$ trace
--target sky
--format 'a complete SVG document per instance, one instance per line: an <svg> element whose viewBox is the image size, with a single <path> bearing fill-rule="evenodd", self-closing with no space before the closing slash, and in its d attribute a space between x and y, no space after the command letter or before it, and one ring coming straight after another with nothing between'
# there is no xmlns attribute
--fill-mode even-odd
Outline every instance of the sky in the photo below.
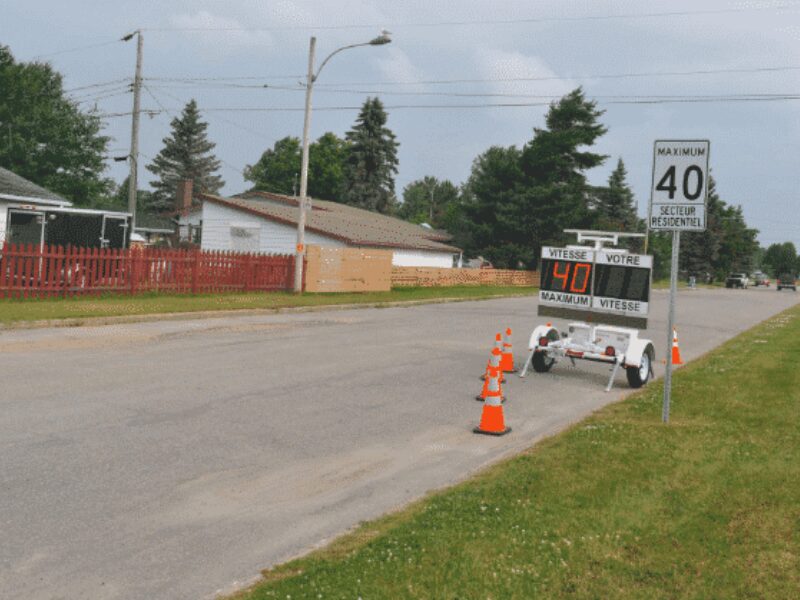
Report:
<svg viewBox="0 0 800 600"><path fill-rule="evenodd" d="M65 88L88 110L95 107L105 118L110 157L127 155L130 145L130 114L133 96L126 88L134 74L136 43L119 38L141 28L144 46L142 107L153 112L142 116L140 139L141 163L148 164L161 148L171 120L192 97L199 103L226 182L223 192L233 194L249 188L241 172L281 137L302 135L304 90L310 36L317 36L317 63L340 46L369 41L384 29L391 31L392 44L349 49L335 56L320 74L313 91L312 139L330 130L341 137L351 128L366 97L380 96L389 114L388 124L399 140L398 196L409 182L430 175L459 184L468 178L473 160L491 146L523 146L543 124L548 103L579 86L605 111L600 121L609 129L594 148L610 158L588 174L592 183L603 184L621 156L643 217L650 195L653 143L656 139L710 139L712 173L723 201L742 206L748 224L758 229L762 245L791 240L800 249L799 143L800 139L800 0L773 0L732 2L689 0L495 0L346 0L159 0L2 0L0 39L20 61L47 60L64 75ZM127 164L109 160L108 175L120 183L127 174ZM139 185L146 188L153 175L141 168Z"/></svg>

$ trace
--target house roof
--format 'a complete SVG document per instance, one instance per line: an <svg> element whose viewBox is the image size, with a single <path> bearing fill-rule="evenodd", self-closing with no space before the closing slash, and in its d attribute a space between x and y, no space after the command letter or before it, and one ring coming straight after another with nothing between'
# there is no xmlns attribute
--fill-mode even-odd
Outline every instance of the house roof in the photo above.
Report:
<svg viewBox="0 0 800 600"><path fill-rule="evenodd" d="M312 203L312 210L306 213L306 229L313 232L345 242L349 245L424 250L453 253L461 250L446 243L452 238L445 232L430 229L396 218L339 203L314 199ZM229 198L206 194L197 194L205 201L209 201L292 226L296 226L298 218L298 201L294 197L258 191L251 191Z"/></svg>
<svg viewBox="0 0 800 600"><path fill-rule="evenodd" d="M169 217L144 213L138 213L136 219L134 231L145 231L156 232L173 233L175 230L175 222Z"/></svg>
<svg viewBox="0 0 800 600"><path fill-rule="evenodd" d="M39 200L71 205L69 201L62 197L47 189L37 185L30 181L4 168L0 167L0 195L14 197L19 199L32 200Z"/></svg>

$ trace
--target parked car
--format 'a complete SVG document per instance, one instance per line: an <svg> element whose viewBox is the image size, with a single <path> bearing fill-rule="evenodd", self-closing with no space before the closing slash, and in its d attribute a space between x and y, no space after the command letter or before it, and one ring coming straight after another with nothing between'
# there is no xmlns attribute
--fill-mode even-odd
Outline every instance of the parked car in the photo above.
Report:
<svg viewBox="0 0 800 600"><path fill-rule="evenodd" d="M777 290L779 291L783 289L790 289L796 292L796 277L792 274L784 273L778 277L777 282Z"/></svg>
<svg viewBox="0 0 800 600"><path fill-rule="evenodd" d="M762 272L758 271L753 274L751 280L754 287L763 286L767 287L770 285L770 281L767 275Z"/></svg>
<svg viewBox="0 0 800 600"><path fill-rule="evenodd" d="M749 286L750 282L749 278L746 273L730 273L726 279L725 284L726 288L738 288L745 289Z"/></svg>

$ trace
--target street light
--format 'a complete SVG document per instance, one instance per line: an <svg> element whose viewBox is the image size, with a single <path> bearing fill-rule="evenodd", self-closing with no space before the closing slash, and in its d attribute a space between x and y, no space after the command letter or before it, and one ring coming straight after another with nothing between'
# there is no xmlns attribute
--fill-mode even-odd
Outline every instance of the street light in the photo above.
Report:
<svg viewBox="0 0 800 600"><path fill-rule="evenodd" d="M306 88L301 170L300 183L300 196L298 204L298 211L297 242L295 260L294 291L299 293L302 289L302 277L303 257L305 252L304 235L306 216L306 209L308 208L307 187L309 156L309 139L311 115L311 102L313 86L321 71L333 56L345 50L363 46L378 46L390 43L390 32L383 30L381 35L367 42L343 46L333 51L324 59L315 73L314 68L316 37L311 36Z"/></svg>

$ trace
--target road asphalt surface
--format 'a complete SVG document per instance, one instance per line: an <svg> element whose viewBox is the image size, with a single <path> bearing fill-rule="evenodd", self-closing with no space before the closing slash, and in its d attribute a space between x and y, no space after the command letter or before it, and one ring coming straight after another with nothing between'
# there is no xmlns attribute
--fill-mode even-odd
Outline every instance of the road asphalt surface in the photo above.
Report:
<svg viewBox="0 0 800 600"><path fill-rule="evenodd" d="M407 307L249 316L80 328L0 331L0 597L34 599L205 599L250 583L262 569L307 551L360 523L452 483L630 393L622 370L612 393L604 393L609 367L593 363L558 364L551 373L509 378L505 416L514 432L501 438L473 435L482 407L474 400L496 331L513 327L517 364L524 362L528 335L538 322L534 297ZM685 290L678 295L677 321L683 360L695 358L729 338L797 302L797 294L770 290ZM653 291L649 336L656 343L658 377L666 343L667 291Z"/></svg>

